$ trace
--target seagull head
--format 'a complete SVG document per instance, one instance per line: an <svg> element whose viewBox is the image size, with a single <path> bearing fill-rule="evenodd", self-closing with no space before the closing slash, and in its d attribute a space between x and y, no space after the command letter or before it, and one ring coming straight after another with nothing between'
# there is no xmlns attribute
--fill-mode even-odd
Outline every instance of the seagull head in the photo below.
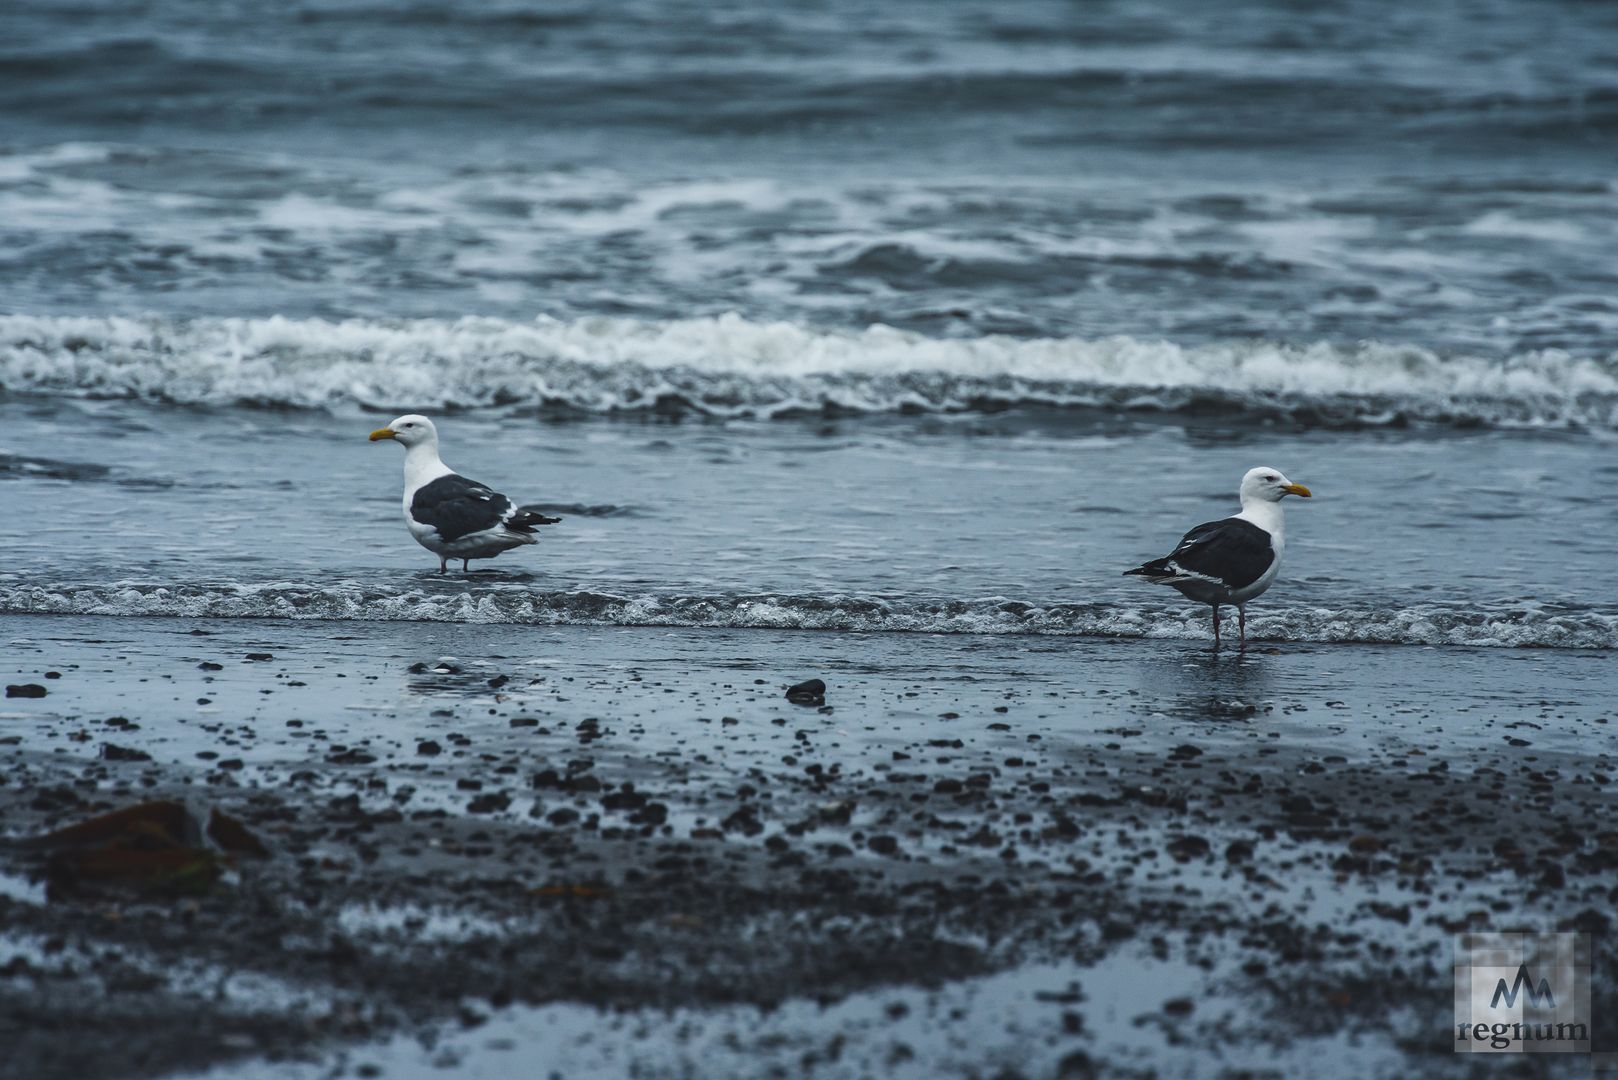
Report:
<svg viewBox="0 0 1618 1080"><path fill-rule="evenodd" d="M372 432L368 439L373 442L388 439L402 443L408 448L424 443L436 443L437 437L435 426L431 420L421 415L409 414L397 418L384 427Z"/></svg>
<svg viewBox="0 0 1618 1080"><path fill-rule="evenodd" d="M1244 476L1240 488L1241 501L1244 505L1254 501L1278 503L1288 494L1308 498L1312 497L1311 491L1305 486L1290 482L1284 474L1272 467L1257 467L1249 470Z"/></svg>

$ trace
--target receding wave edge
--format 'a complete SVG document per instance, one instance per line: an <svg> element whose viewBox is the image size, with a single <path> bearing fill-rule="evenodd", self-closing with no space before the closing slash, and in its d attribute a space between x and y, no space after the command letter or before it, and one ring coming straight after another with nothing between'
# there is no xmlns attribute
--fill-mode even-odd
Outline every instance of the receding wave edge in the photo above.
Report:
<svg viewBox="0 0 1618 1080"><path fill-rule="evenodd" d="M1027 602L997 597L962 600L933 600L854 595L739 594L735 595L618 594L592 591L542 591L517 584L389 588L363 584L227 583L175 585L147 583L0 585L0 614L45 614L150 617L358 620L540 625L604 625L970 634L1021 634L1147 638L1208 638L1204 608ZM1478 611L1426 605L1399 609L1284 607L1257 612L1248 618L1249 638L1270 641L1471 646L1476 647L1618 649L1618 614L1521 608Z"/></svg>

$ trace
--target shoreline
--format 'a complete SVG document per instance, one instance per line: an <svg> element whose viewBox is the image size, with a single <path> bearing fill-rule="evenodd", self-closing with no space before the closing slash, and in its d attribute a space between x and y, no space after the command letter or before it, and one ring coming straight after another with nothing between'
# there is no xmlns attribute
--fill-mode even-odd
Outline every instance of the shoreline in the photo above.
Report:
<svg viewBox="0 0 1618 1080"><path fill-rule="evenodd" d="M284 581L214 583L192 586L130 581L15 586L0 572L0 617L287 621L296 623L469 625L545 629L658 629L701 632L770 632L1075 639L1203 644L1213 641L1204 605L1155 601L1033 602L997 595L958 600L935 598L902 599L850 591L826 595L771 591L704 595L644 593L632 583L601 583L592 588L538 589L539 574L486 571L469 579L420 571L406 587L369 585L351 579L317 584ZM1618 613L1591 609L1569 611L1542 604L1480 610L1432 603L1399 609L1333 609L1294 603L1266 604L1248 618L1248 640L1258 649L1286 646L1350 646L1573 651L1610 655L1618 650ZM1222 652L1239 653L1228 641Z"/></svg>

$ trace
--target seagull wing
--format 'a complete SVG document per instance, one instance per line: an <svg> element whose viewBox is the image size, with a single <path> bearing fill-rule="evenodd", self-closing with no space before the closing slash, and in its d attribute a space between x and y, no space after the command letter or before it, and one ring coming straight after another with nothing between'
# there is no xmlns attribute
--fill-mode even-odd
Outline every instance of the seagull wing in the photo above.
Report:
<svg viewBox="0 0 1618 1080"><path fill-rule="evenodd" d="M1186 534L1171 554L1125 573L1146 577L1155 583L1198 580L1219 584L1231 589L1240 589L1258 580L1270 566L1275 557L1271 534L1242 518L1232 517L1199 525Z"/></svg>
<svg viewBox="0 0 1618 1080"><path fill-rule="evenodd" d="M452 541L468 535L502 526L517 513L517 509L508 498L484 485L455 474L451 474L432 481L417 490L411 501L410 514L415 521L434 528L442 540Z"/></svg>

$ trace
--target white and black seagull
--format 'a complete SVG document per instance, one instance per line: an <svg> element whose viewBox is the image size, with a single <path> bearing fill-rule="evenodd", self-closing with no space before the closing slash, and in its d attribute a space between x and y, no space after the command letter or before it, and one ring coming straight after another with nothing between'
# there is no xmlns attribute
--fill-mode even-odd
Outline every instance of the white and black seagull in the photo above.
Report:
<svg viewBox="0 0 1618 1080"><path fill-rule="evenodd" d="M1275 468L1257 467L1246 472L1239 488L1242 511L1234 516L1199 525L1186 534L1172 553L1125 572L1126 576L1140 576L1154 584L1173 586L1189 599L1212 605L1215 646L1220 642L1219 608L1227 603L1238 607L1241 642L1245 648L1245 605L1268 589L1277 575L1284 548L1284 515L1280 503L1288 494L1312 498L1309 488L1291 482Z"/></svg>
<svg viewBox="0 0 1618 1080"><path fill-rule="evenodd" d="M560 518L545 516L534 507L520 507L498 492L455 473L440 460L437 431L431 419L415 414L400 417L369 435L370 442L391 439L405 445L403 508L407 527L417 542L440 557L440 572L446 574L448 559L460 558L465 572L469 559L491 558L515 547L536 543L534 528L559 522Z"/></svg>

